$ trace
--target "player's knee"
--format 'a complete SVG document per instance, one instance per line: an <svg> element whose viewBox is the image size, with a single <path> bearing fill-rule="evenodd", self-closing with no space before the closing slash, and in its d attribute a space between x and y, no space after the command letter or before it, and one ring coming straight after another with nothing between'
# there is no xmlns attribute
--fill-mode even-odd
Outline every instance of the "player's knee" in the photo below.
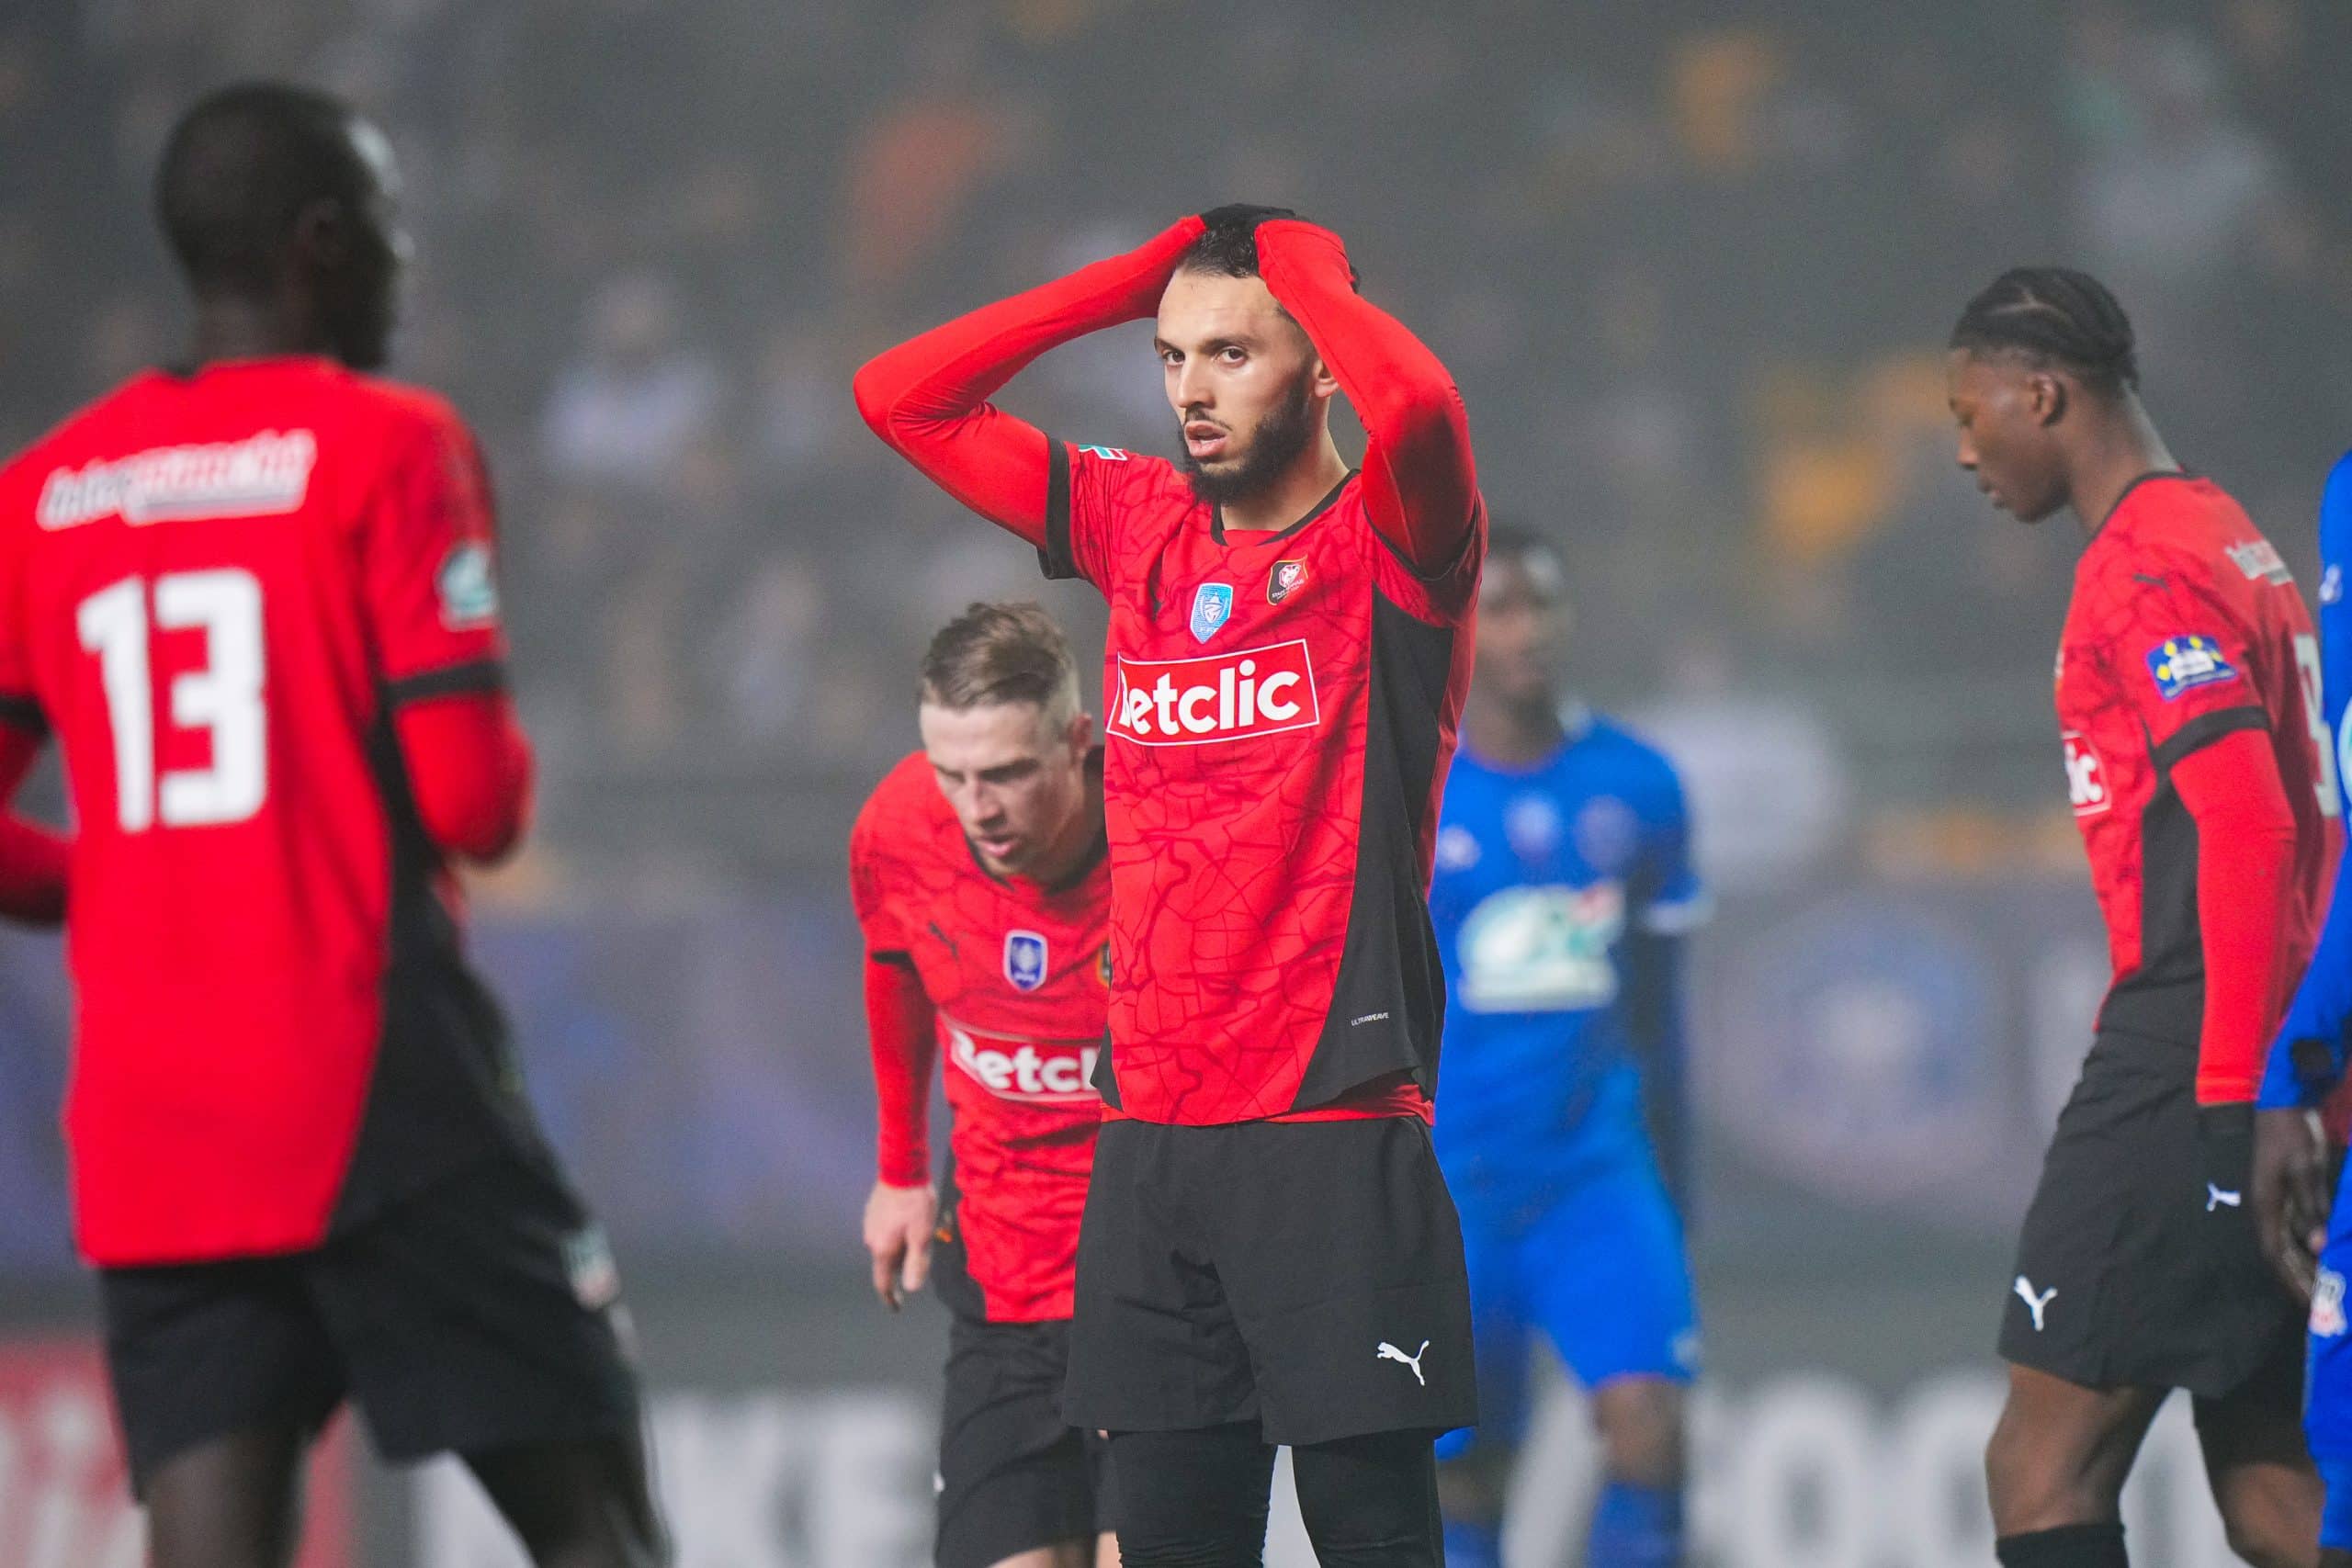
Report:
<svg viewBox="0 0 2352 1568"><path fill-rule="evenodd" d="M1594 1400L1594 1422L1602 1443L1604 1469L1613 1480L1646 1487L1668 1489L1681 1486L1684 1473L1685 1397L1682 1384L1662 1378L1640 1377L1612 1381L1597 1391Z"/></svg>

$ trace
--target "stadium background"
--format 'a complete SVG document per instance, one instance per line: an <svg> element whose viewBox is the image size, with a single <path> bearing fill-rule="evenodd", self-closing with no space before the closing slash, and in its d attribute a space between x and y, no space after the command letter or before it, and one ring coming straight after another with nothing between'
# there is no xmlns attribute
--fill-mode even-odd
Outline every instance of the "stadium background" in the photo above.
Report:
<svg viewBox="0 0 2352 1568"><path fill-rule="evenodd" d="M1230 198L1289 201L1345 233L1371 293L1424 333L1462 383L1495 510L1556 533L1574 562L1579 687L1640 721L1686 768L1722 919L1698 943L1693 1119L1702 1174L1696 1247L1712 1359L1697 1463L1700 1538L1723 1565L1988 1562L1975 1455L1998 1394L1989 1353L2011 1230L2102 980L2103 950L2064 805L2047 673L2077 541L2064 521L2031 533L1989 513L1951 464L1938 344L1965 296L2010 262L2066 259L2106 276L2139 322L2153 408L2178 453L2235 491L2299 569L2310 561L2319 479L2352 434L2352 125L2336 91L2352 16L2332 0L1883 6L1861 0L1567 7L1530 0L1267 7L1203 0L26 0L0 14L0 444L10 448L178 340L180 310L146 210L146 177L167 120L203 87L261 72L336 85L381 119L404 163L420 257L396 369L451 392L482 433L500 486L520 695L543 758L542 823L529 854L479 889L480 949L518 1020L539 1106L614 1231L659 1393L662 1461L689 1568L891 1568L922 1561L940 1315L931 1303L889 1320L865 1296L854 1216L870 1172L871 1111L841 860L856 800L912 739L910 665L930 626L974 596L1036 594L1093 638L1094 606L1035 581L1024 551L948 503L857 425L846 378L861 357L907 332ZM10 933L0 961L0 1568L131 1562L69 1247L55 1122L68 1015L53 942ZM477 1568L505 1562L449 1477L389 1477L339 1450L312 1561ZM1052 355L1009 399L1061 434L1166 451L1173 436L1143 337L1129 333ZM2135 1506L2141 1562L2225 1562L2177 1410ZM1532 1565L1577 1503L1553 1484L1518 1542ZM1574 1409L1554 1406L1531 1463L1566 1466Z"/></svg>

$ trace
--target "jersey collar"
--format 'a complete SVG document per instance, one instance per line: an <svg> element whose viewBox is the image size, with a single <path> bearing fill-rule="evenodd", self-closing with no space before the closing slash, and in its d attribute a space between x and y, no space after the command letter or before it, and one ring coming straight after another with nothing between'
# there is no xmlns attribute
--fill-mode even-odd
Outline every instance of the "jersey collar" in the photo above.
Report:
<svg viewBox="0 0 2352 1568"><path fill-rule="evenodd" d="M1357 477L1359 470L1351 468L1338 484L1297 521L1277 533L1252 540L1252 544L1280 543L1296 535L1329 510L1348 484ZM1212 506L1211 531L1214 541L1222 546L1227 544L1221 504Z"/></svg>

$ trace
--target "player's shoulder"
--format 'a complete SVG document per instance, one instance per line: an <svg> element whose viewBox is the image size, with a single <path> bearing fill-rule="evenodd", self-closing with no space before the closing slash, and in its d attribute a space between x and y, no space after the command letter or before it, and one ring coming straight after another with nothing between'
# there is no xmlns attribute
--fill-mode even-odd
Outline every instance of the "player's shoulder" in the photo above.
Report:
<svg viewBox="0 0 2352 1568"><path fill-rule="evenodd" d="M137 409L164 373L149 370L139 373L115 388L66 414L0 466L0 486L41 482L55 469L108 453L107 448L119 443L119 434L135 422Z"/></svg>
<svg viewBox="0 0 2352 1568"><path fill-rule="evenodd" d="M1579 716L1582 728L1577 745L1591 764L1602 773L1610 784L1621 791L1670 801L1680 797L1679 773L1666 751L1634 727L1612 716L1589 711Z"/></svg>
<svg viewBox="0 0 2352 1568"><path fill-rule="evenodd" d="M877 784L862 806L852 830L852 856L867 861L904 857L929 845L937 836L947 813L926 755L919 749L900 760Z"/></svg>
<svg viewBox="0 0 2352 1568"><path fill-rule="evenodd" d="M1066 446L1075 484L1106 502L1124 508L1163 508L1172 511L1188 511L1197 502L1188 479L1177 466L1164 457L1100 443L1070 443Z"/></svg>
<svg viewBox="0 0 2352 1568"><path fill-rule="evenodd" d="M2323 488L2319 525L2320 547L2324 560L2332 568L2352 557L2352 452L2347 452L2332 466Z"/></svg>
<svg viewBox="0 0 2352 1568"><path fill-rule="evenodd" d="M331 365L324 367L326 394L362 432L381 437L388 445L409 441L472 443L471 430L452 401L443 394L424 387L382 376Z"/></svg>

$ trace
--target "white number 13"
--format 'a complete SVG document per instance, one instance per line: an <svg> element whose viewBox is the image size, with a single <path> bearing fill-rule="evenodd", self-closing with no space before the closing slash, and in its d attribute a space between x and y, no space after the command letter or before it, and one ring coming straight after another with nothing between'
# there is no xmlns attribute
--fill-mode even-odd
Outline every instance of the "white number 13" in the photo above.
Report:
<svg viewBox="0 0 2352 1568"><path fill-rule="evenodd" d="M148 583L141 578L125 579L88 597L77 609L81 646L97 656L114 742L119 821L125 833L143 831L159 820L168 828L242 822L258 812L267 793L261 587L247 571L229 569L164 575L153 582L152 626L160 630L201 629L208 651L204 667L178 675L169 684L170 721L176 728L209 730L212 755L209 768L169 771L157 781Z"/></svg>

